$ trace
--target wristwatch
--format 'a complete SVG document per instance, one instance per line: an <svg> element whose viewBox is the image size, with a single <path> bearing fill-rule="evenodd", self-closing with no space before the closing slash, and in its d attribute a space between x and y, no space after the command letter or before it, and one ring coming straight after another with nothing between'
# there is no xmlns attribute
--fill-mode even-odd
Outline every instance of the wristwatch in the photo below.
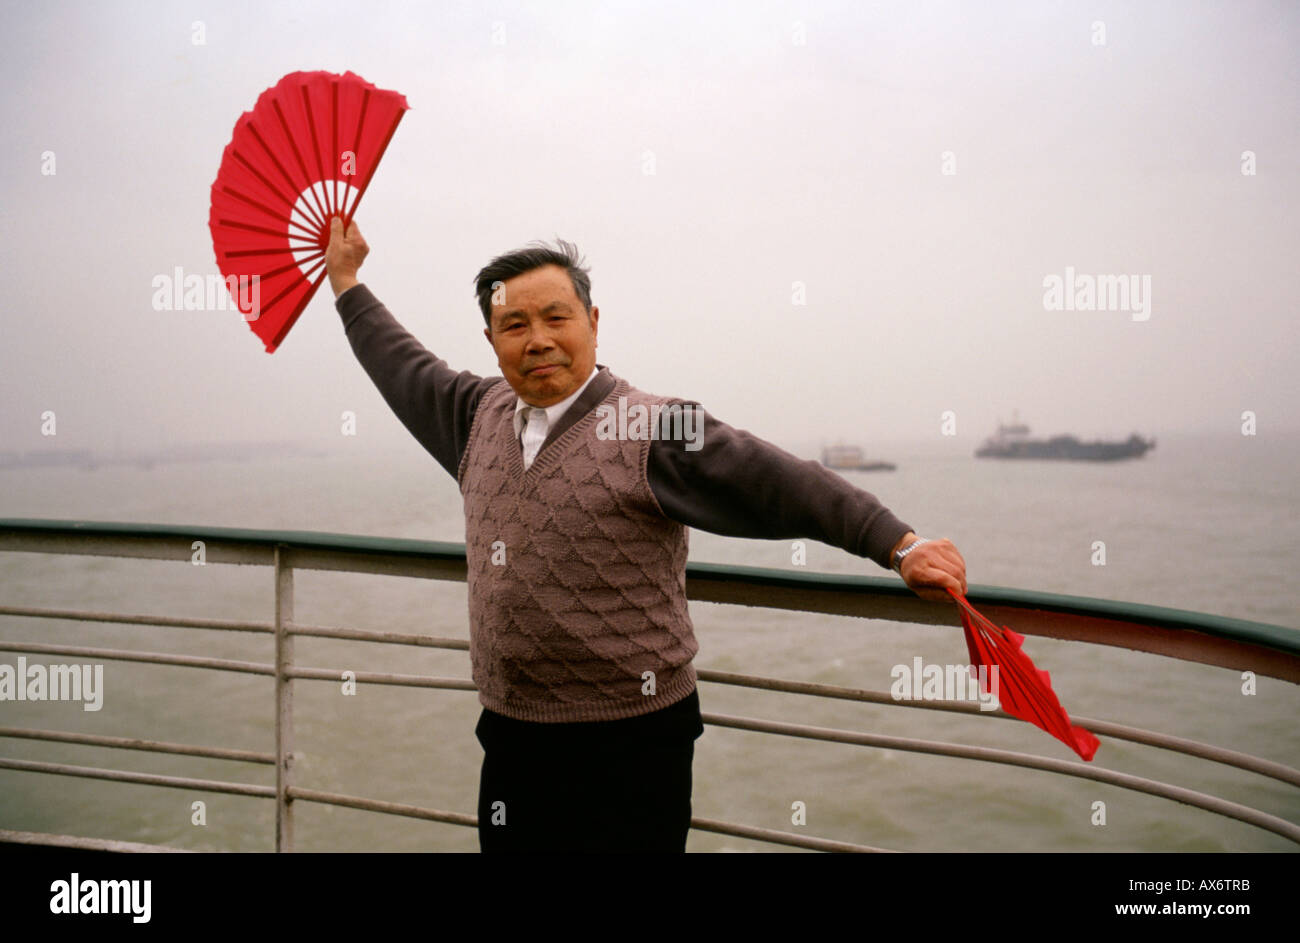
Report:
<svg viewBox="0 0 1300 943"><path fill-rule="evenodd" d="M929 542L929 538L918 538L906 546L900 549L895 553L891 562L892 568L901 575L901 565L903 558L924 543Z"/></svg>

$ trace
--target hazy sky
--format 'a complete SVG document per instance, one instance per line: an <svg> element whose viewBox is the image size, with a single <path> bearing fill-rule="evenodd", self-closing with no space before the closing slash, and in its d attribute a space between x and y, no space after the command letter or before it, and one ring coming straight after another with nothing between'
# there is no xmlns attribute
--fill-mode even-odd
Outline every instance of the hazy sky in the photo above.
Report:
<svg viewBox="0 0 1300 943"><path fill-rule="evenodd" d="M155 275L217 272L208 223L209 191L236 119L287 72L349 69L410 102L357 218L373 250L360 275L406 326L456 368L498 374L472 294L472 277L490 257L538 238L571 238L586 255L601 316L598 360L643 390L696 398L720 418L811 456L820 440L939 439L943 411L957 415L957 450L967 452L1015 407L1037 432L1106 436L1200 432L1236 436L1244 409L1257 413L1260 433L1300 433L1300 305L1300 5L1294 2L746 3L41 3L9 7L0 45L5 128L0 213L5 233L0 448L155 447L175 442L288 438L338 444L343 410L357 411L359 433L384 446L409 438L353 357L326 283L276 354L267 355L235 311L154 311ZM1127 310L1047 310L1044 279L1129 274L1151 285L1145 321ZM58 436L41 436L43 411L55 411Z"/></svg>

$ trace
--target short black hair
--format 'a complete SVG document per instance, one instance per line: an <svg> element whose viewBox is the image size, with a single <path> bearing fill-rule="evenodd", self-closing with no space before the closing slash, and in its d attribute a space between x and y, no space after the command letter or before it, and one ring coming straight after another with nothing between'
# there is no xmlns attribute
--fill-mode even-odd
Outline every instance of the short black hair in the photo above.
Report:
<svg viewBox="0 0 1300 943"><path fill-rule="evenodd" d="M495 284L547 265L558 265L567 271L577 296L590 318L591 306L589 269L582 265L585 261L574 244L558 238L554 247L540 241L534 241L526 247L498 256L481 269L475 279L475 289L480 309L487 327L491 327L491 302Z"/></svg>

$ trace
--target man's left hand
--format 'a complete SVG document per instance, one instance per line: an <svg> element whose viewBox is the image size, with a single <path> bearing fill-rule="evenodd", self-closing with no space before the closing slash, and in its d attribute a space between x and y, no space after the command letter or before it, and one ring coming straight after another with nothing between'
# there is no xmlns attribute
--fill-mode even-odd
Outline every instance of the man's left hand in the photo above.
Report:
<svg viewBox="0 0 1300 943"><path fill-rule="evenodd" d="M921 545L904 557L901 566L901 575L906 585L922 598L933 601L951 602L952 598L946 590L951 588L964 596L967 592L966 572L964 559L953 543L946 538L932 539Z"/></svg>

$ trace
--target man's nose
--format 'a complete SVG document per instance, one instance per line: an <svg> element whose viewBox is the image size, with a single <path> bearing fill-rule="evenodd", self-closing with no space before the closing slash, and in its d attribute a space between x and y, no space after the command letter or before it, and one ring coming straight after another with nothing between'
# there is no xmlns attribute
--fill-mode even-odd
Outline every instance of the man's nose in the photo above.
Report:
<svg viewBox="0 0 1300 943"><path fill-rule="evenodd" d="M554 346L554 342L544 325L535 325L530 328L526 346L527 351L531 353L548 350Z"/></svg>

